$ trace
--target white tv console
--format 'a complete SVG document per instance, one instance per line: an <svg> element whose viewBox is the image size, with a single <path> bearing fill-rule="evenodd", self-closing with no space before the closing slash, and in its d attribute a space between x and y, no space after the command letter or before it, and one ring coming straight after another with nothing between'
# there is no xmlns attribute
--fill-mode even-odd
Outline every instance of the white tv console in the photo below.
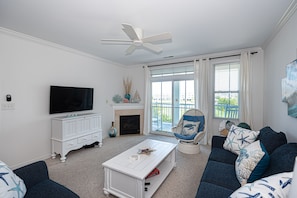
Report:
<svg viewBox="0 0 297 198"><path fill-rule="evenodd" d="M52 133L51 141L52 143L52 158L56 158L56 154L60 154L61 158L60 157L61 162L65 162L67 153L71 151L96 142L99 142L99 147L103 146L102 145L102 138L101 119L101 115L93 113L88 114L83 114L75 116L70 116L56 117L51 119Z"/></svg>

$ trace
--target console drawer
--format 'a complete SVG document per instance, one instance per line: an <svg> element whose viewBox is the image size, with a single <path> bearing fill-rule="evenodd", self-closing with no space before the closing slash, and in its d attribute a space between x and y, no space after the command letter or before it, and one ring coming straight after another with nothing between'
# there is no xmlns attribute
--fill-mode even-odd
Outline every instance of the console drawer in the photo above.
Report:
<svg viewBox="0 0 297 198"><path fill-rule="evenodd" d="M77 145L77 139L73 139L75 140L71 140L67 141L63 144L65 147L65 149L71 148Z"/></svg>
<svg viewBox="0 0 297 198"><path fill-rule="evenodd" d="M78 140L78 144L80 144L86 142L87 142L92 139L92 135L89 135L85 136L78 138L77 142Z"/></svg>

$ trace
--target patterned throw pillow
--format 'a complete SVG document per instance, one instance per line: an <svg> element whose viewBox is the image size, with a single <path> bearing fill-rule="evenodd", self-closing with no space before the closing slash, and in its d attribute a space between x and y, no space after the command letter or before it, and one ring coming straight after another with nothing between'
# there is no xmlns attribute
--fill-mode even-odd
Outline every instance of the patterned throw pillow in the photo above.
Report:
<svg viewBox="0 0 297 198"><path fill-rule="evenodd" d="M197 133L200 122L196 122L185 120L183 122L183 129L181 134L184 135L191 135L195 133Z"/></svg>
<svg viewBox="0 0 297 198"><path fill-rule="evenodd" d="M239 155L241 149L253 142L255 141L260 132L261 131L254 131L246 129L233 125L232 125L230 129L226 139L223 145L224 149L228 150L238 155Z"/></svg>
<svg viewBox="0 0 297 198"><path fill-rule="evenodd" d="M285 173L281 173L264 178L263 178L252 183L248 183L238 189L229 196L229 198L237 198L256 197L264 197L262 198L271 197L276 197L274 198L282 197L284 198L288 197L292 179L293 175L293 172L283 172Z"/></svg>
<svg viewBox="0 0 297 198"><path fill-rule="evenodd" d="M26 192L26 187L22 179L20 178L15 174L13 172L11 169L9 169L7 165L1 161L0 162L0 197L3 198L13 198L11 197L18 198L23 198Z"/></svg>
<svg viewBox="0 0 297 198"><path fill-rule="evenodd" d="M269 164L269 156L264 146L262 145L261 144L259 140L250 144L244 148L240 150L240 153L235 162L235 170L237 178L241 185L243 185L247 183L248 182L252 182L260 178L265 171Z"/></svg>

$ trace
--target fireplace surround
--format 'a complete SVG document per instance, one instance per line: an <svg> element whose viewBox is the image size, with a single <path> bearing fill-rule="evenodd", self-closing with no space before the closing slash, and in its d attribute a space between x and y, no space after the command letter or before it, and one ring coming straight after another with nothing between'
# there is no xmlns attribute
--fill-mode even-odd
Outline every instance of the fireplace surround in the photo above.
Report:
<svg viewBox="0 0 297 198"><path fill-rule="evenodd" d="M138 134L143 134L144 115L144 106L140 104L136 103L125 103L121 104L114 104L113 106L114 114L114 118L115 126L118 130L118 131L117 135L120 136L121 135L120 122L120 116L139 115L140 125L140 130Z"/></svg>

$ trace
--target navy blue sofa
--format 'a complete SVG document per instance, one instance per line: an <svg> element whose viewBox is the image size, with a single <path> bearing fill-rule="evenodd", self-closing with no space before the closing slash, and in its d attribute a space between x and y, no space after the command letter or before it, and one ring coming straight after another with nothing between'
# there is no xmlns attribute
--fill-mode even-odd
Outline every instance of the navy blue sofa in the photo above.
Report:
<svg viewBox="0 0 297 198"><path fill-rule="evenodd" d="M26 195L25 193L25 198L79 198L79 196L69 189L62 185L57 183L49 178L47 166L45 162L43 161L40 161L36 162L14 170L14 173L18 175L24 182L26 186L27 190Z"/></svg>
<svg viewBox="0 0 297 198"><path fill-rule="evenodd" d="M212 149L208 161L201 179L200 184L197 191L196 198L226 198L230 196L234 191L241 187L235 173L235 162L237 155L223 148L225 137L219 136L213 136L212 141ZM264 145L266 149L270 156L270 162L269 166L265 172L261 177L266 177L272 175L283 172L288 172L293 171L294 164L297 153L297 143L287 143L286 135L282 132L277 132L273 131L270 127L265 127L261 129L258 138Z"/></svg>

